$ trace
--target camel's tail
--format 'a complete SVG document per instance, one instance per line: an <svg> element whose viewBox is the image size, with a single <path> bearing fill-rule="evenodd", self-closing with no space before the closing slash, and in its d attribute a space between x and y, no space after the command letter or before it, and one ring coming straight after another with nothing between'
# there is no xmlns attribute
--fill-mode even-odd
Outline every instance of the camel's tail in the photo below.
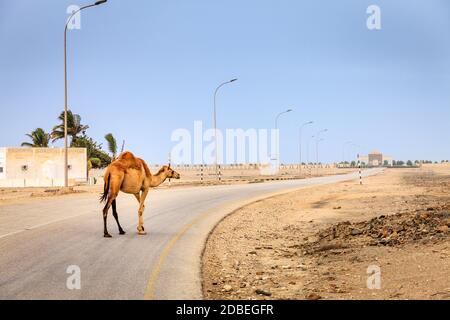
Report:
<svg viewBox="0 0 450 320"><path fill-rule="evenodd" d="M101 195L100 200L101 204L102 202L106 202L108 197L110 186L111 176L112 175L108 173L106 180L105 178L104 187L104 191Z"/></svg>

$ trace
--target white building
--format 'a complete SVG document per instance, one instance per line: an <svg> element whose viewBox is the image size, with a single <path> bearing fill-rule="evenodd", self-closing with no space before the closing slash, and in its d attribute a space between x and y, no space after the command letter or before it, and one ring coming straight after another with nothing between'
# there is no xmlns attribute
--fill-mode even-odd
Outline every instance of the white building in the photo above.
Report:
<svg viewBox="0 0 450 320"><path fill-rule="evenodd" d="M39 187L64 186L64 148L0 148L0 187ZM73 185L77 183L86 181L87 177L87 150L84 148L69 148L68 157L69 171L69 185Z"/></svg>

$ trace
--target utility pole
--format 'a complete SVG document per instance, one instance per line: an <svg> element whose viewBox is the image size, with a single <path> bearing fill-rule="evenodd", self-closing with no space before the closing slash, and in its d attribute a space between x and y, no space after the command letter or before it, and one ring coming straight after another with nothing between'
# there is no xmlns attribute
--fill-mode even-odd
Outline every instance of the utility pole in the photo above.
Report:
<svg viewBox="0 0 450 320"><path fill-rule="evenodd" d="M65 25L64 38L64 102L65 100L64 107L64 187L68 187L68 142L68 119L67 121L68 113L68 83L67 60L67 36L68 26L74 16L83 10L89 8L103 4L107 2L107 0L101 0L96 2L93 4L84 6L77 10L73 12L67 21Z"/></svg>

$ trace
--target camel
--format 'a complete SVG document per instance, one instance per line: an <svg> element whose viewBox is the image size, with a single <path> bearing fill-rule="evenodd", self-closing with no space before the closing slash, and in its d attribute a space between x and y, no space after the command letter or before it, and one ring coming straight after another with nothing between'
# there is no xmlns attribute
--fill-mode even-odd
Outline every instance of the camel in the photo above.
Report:
<svg viewBox="0 0 450 320"><path fill-rule="evenodd" d="M171 168L170 165L162 167L157 174L152 175L146 163L141 159L137 158L130 152L124 152L114 161L108 166L104 175L104 191L101 196L100 202L107 202L103 210L104 230L104 237L111 238L111 236L108 232L107 227L107 217L109 209L112 206L113 215L117 223L120 235L126 234L119 222L116 206L116 199L120 191L129 194L133 194L139 203L138 216L138 224L137 229L139 235L146 235L143 223L143 215L145 207L145 201L150 189L159 186L168 178L180 179L180 175Z"/></svg>

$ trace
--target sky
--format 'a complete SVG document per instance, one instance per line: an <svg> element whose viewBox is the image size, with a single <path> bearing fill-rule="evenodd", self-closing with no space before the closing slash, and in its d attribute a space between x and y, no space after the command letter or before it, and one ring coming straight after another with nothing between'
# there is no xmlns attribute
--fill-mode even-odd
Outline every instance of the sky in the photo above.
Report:
<svg viewBox="0 0 450 320"><path fill-rule="evenodd" d="M69 106L89 126L88 135L105 144L103 136L111 131L119 141L126 140L126 148L153 164L164 162L175 144L170 136L178 127L193 130L195 120L203 121L205 127L212 128L213 94L218 84L233 78L240 80L222 88L217 96L218 128L273 129L276 114L290 108L295 111L280 117L280 160L285 163L298 162L299 125L308 121L315 121L303 131L304 158L310 136L327 127L320 146L320 162L342 161L344 142L352 141L361 148L347 146L346 159L354 158L356 153L378 150L400 160L430 159L435 160L450 159L450 2L446 0L327 0L234 0L222 1L200 0L109 0L107 4L82 11L80 30L71 30L68 37ZM63 32L69 5L89 5L90 1L40 0L0 0L0 147L18 146L27 139L25 135L39 126L50 132L64 106ZM369 30L366 25L368 5L377 4L381 10L381 30ZM315 152L313 142L308 153Z"/></svg>

